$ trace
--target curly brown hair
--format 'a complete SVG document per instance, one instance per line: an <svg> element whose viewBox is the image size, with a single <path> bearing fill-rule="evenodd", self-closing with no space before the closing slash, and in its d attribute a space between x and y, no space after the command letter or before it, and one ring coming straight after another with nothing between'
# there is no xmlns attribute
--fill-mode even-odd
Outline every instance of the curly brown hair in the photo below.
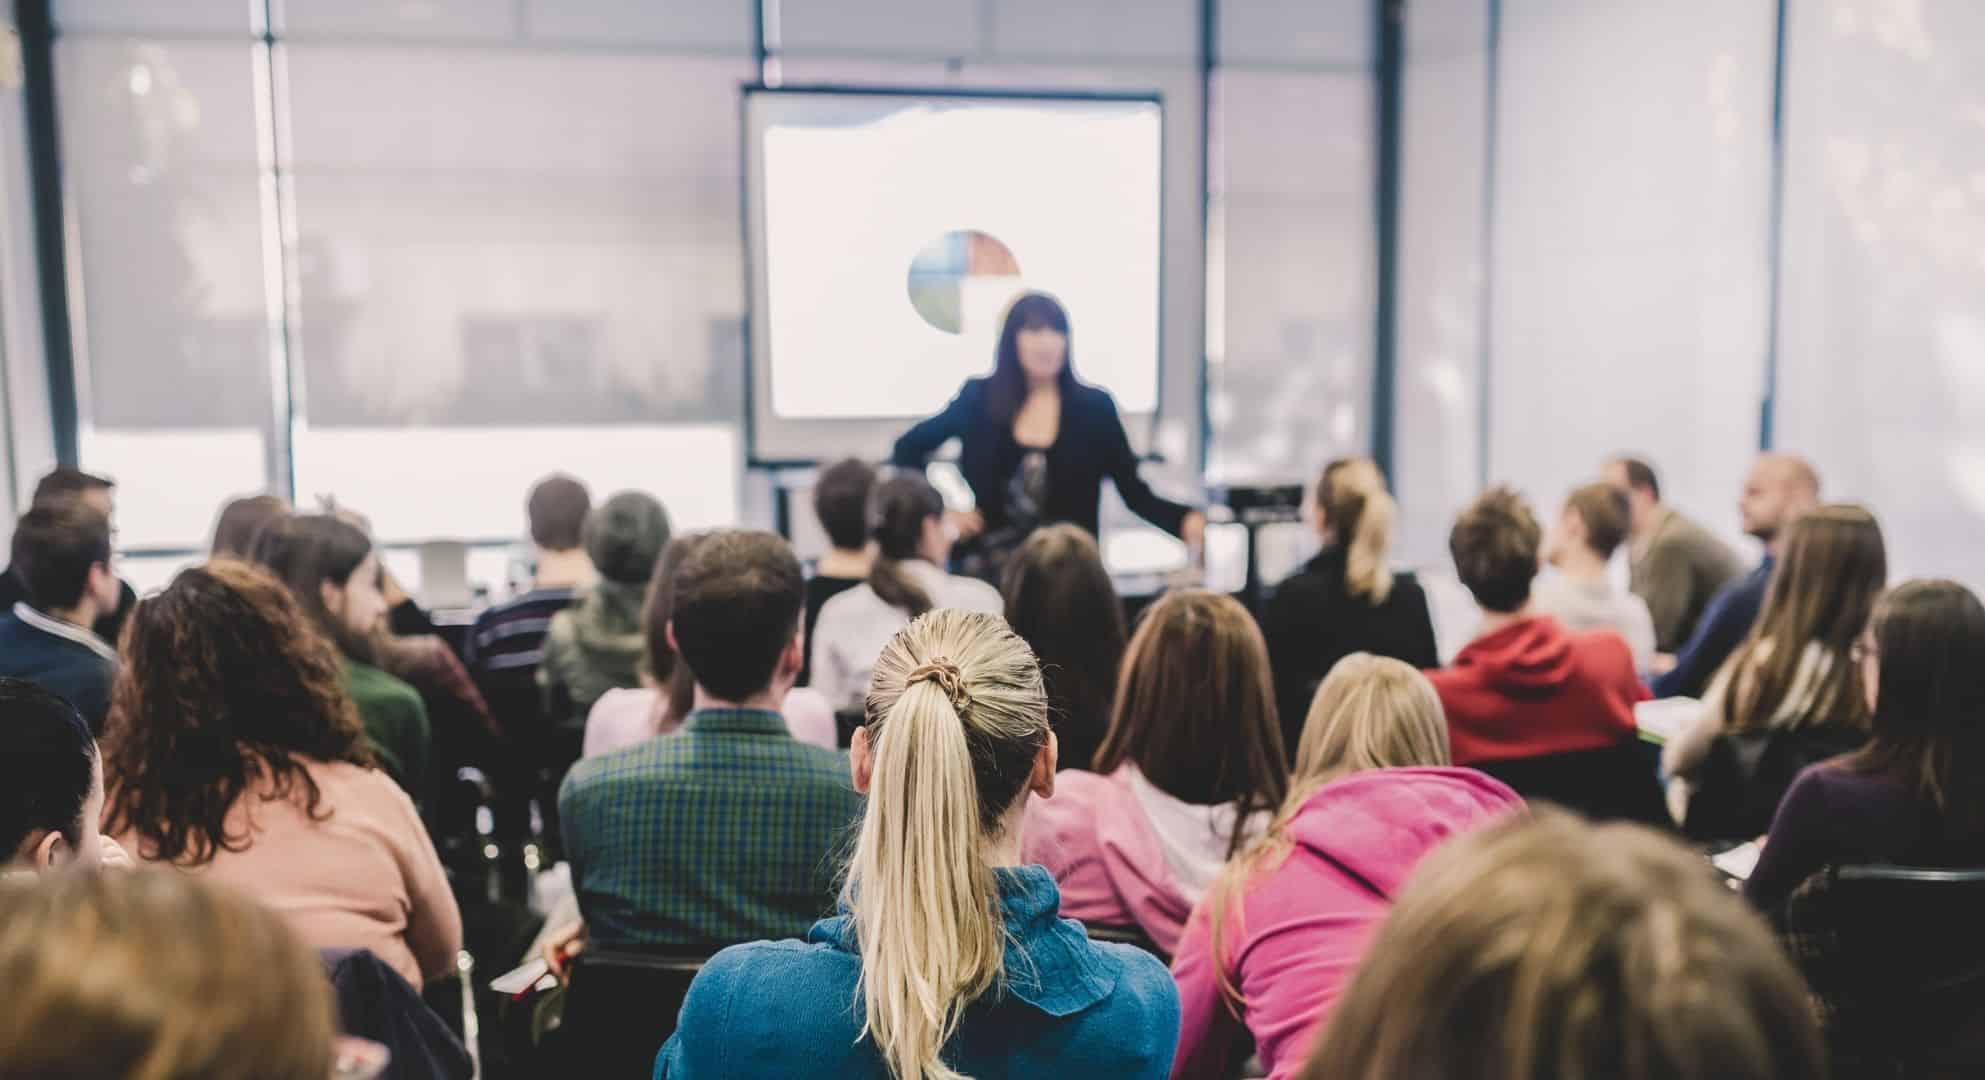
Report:
<svg viewBox="0 0 1985 1080"><path fill-rule="evenodd" d="M123 662L113 689L104 756L108 832L137 832L147 857L195 865L210 861L219 851L245 851L250 838L227 834L225 820L236 800L265 778L271 783L264 797L274 802L301 794L307 814L317 817L322 794L304 766L306 761L375 764L359 716L344 689L339 656L280 581L261 568L233 560L218 560L182 571L164 591L137 604L125 634Z"/></svg>

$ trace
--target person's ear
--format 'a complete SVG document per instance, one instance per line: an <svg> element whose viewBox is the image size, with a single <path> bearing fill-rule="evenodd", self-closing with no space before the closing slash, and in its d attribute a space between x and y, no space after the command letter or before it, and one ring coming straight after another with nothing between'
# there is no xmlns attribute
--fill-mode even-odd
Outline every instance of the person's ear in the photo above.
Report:
<svg viewBox="0 0 1985 1080"><path fill-rule="evenodd" d="M1058 736L1050 729L1046 742L1037 753L1029 779L1029 790L1043 798L1051 798L1055 790L1055 783L1058 767Z"/></svg>
<svg viewBox="0 0 1985 1080"><path fill-rule="evenodd" d="M345 590L327 579L319 582L320 600L325 610L334 615L342 615L345 607Z"/></svg>
<svg viewBox="0 0 1985 1080"><path fill-rule="evenodd" d="M796 678L804 664L803 630L797 630L781 654L778 675L783 678Z"/></svg>
<svg viewBox="0 0 1985 1080"><path fill-rule="evenodd" d="M58 830L51 829L33 844L29 861L31 868L37 872L43 873L54 870L68 861L72 854L69 845Z"/></svg>
<svg viewBox="0 0 1985 1080"><path fill-rule="evenodd" d="M873 750L868 726L864 724L854 729L850 747L851 770L854 789L860 794L867 795L871 786L873 767Z"/></svg>
<svg viewBox="0 0 1985 1080"><path fill-rule="evenodd" d="M675 653L680 654L680 648L677 641L676 631L674 629L673 619L669 619L665 624L665 637L670 650Z"/></svg>

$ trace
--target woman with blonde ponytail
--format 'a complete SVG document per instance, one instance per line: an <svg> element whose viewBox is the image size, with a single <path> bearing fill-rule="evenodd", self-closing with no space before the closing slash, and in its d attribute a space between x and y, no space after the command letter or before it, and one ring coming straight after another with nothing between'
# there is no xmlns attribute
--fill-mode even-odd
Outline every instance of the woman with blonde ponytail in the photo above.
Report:
<svg viewBox="0 0 1985 1080"><path fill-rule="evenodd" d="M1294 754L1308 707L1319 684L1340 659L1357 651L1393 658L1419 669L1438 667L1439 659L1426 595L1411 573L1396 573L1388 567L1395 507L1381 472L1369 458L1338 459L1326 466L1305 509L1323 544L1320 553L1279 586L1263 614L1262 624L1275 674L1285 747Z"/></svg>
<svg viewBox="0 0 1985 1080"><path fill-rule="evenodd" d="M850 862L840 916L817 923L804 942L755 943L723 950L702 969L685 1000L677 1031L658 1059L655 1078L848 1077L882 1080L968 1080L974 1076L1078 1075L1155 1079L1167 1075L1178 1028L1178 992L1160 962L1134 948L1089 942L1080 924L1059 918L1060 893L1044 868L1020 865L1022 815L1030 794L1052 795L1057 751L1039 666L1029 648L996 616L945 609L921 615L894 637L877 660L852 750L854 781L869 801Z"/></svg>
<svg viewBox="0 0 1985 1080"><path fill-rule="evenodd" d="M1172 968L1182 999L1181 1038L1172 1076L1224 1080L1235 1075L1243 1031L1252 1034L1260 1061L1273 1079L1293 1074L1359 961L1367 938L1389 909L1392 897L1422 857L1451 835L1472 829L1522 805L1505 785L1475 770L1450 768L1446 725L1438 697L1423 674L1396 660L1355 653L1336 664L1309 707L1287 797L1266 833L1231 863L1189 921Z"/></svg>

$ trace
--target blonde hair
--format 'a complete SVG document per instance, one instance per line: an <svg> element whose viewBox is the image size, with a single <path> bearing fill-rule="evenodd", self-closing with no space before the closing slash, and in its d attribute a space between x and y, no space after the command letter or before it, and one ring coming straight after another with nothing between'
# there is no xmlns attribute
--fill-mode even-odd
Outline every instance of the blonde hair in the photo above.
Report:
<svg viewBox="0 0 1985 1080"><path fill-rule="evenodd" d="M232 893L171 870L57 874L30 885L0 888L0 984L9 988L6 1008L0 1008L0 1076L97 1076L139 1080L324 1080L332 1073L335 1020L330 988L318 958L302 944L274 912Z"/></svg>
<svg viewBox="0 0 1985 1080"><path fill-rule="evenodd" d="M1643 826L1587 825L1561 812L1539 812L1452 839L1420 865L1377 934L1300 1078L1468 1076L1480 1079L1725 1077L1731 1080L1773 1080L1825 1076L1825 1057L1816 1017L1799 977L1764 922L1718 880L1705 859Z"/></svg>
<svg viewBox="0 0 1985 1080"><path fill-rule="evenodd" d="M1387 601L1395 579L1387 564L1395 505L1387 489L1384 475L1369 457L1333 460L1325 469L1316 489L1316 499L1346 556L1345 590L1352 596L1366 598L1375 605Z"/></svg>
<svg viewBox="0 0 1985 1080"><path fill-rule="evenodd" d="M1251 881L1278 868L1293 848L1288 827L1310 798L1324 785L1354 773L1379 768L1446 766L1451 763L1446 723L1438 696L1424 675L1401 661L1356 652L1338 662L1318 688L1307 714L1286 799L1266 832L1228 865L1209 894L1210 946L1219 985L1229 1007L1236 1015L1247 1005L1222 955L1228 912L1236 909Z"/></svg>
<svg viewBox="0 0 1985 1080"><path fill-rule="evenodd" d="M1002 979L1006 934L987 848L998 837L1007 812L1025 792L1038 752L1049 739L1048 704L1039 667L1031 649L996 616L941 608L916 618L889 643L876 663L866 703L866 722L873 760L868 801L845 890L859 942L864 1029L898 1080L964 1080L939 1059L965 1008Z"/></svg>

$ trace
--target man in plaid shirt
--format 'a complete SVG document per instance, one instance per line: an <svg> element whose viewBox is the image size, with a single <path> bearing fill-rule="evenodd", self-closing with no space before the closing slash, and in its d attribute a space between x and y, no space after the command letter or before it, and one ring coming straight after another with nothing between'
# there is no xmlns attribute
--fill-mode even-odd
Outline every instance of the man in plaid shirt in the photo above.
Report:
<svg viewBox="0 0 1985 1080"><path fill-rule="evenodd" d="M779 710L802 665L804 588L801 567L785 540L767 532L725 531L701 540L677 572L669 632L679 658L696 679L695 707L677 733L578 763L564 781L559 800L564 844L589 938L604 946L711 945L802 936L816 919L832 913L840 867L862 812L862 798L853 790L847 755L793 740Z"/></svg>

